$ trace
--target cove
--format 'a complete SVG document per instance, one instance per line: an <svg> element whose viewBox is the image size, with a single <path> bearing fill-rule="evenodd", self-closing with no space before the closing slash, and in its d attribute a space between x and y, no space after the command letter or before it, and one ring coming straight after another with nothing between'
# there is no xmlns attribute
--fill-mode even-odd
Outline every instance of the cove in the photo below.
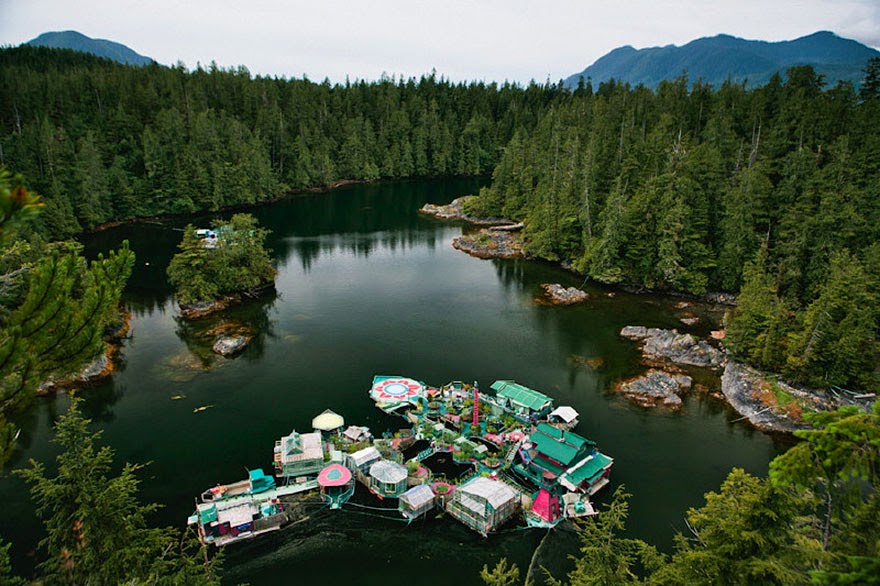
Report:
<svg viewBox="0 0 880 586"><path fill-rule="evenodd" d="M123 348L121 370L111 382L83 392L86 415L93 419L120 462L152 462L142 472L141 498L164 505L153 521L183 528L196 496L209 486L243 478L245 467L271 469L273 442L293 429L308 430L311 419L327 407L376 432L399 428L401 422L378 411L367 396L374 373L400 374L438 385L452 380L479 381L484 389L497 379L514 379L580 411L577 430L615 459L611 486L598 500L600 505L620 483L631 493L630 533L668 550L688 508L702 505L704 492L717 489L733 466L764 476L770 460L782 449L768 436L748 428L718 402L692 393L679 413L643 410L610 393L615 381L642 372L634 345L617 334L625 324L681 328L672 298L615 294L587 284L592 300L578 306L556 307L534 303L543 282L580 286L583 279L547 263L519 260L478 260L451 248L451 240L468 228L421 217L416 210L425 203L447 203L459 195L477 192L484 179L443 180L348 185L326 194L299 196L252 210L263 226L273 231L268 241L278 268L277 295L229 311L221 317L250 323L259 333L244 353L232 361L212 355L199 334L199 325L178 320L164 272L180 238L184 220L122 226L82 238L90 257L127 239L139 258L124 299L132 311L132 337ZM480 584L479 569L505 556L525 570L544 532L516 531L482 539L448 517L406 524L363 512L321 511L315 518L262 539L226 550L227 583L303 580L347 581L360 584ZM6 471L0 479L2 536L13 542L16 567L26 568L40 532L25 485ZM16 421L23 428L22 445L7 469L24 466L30 457L48 463L53 457L50 422L66 409L67 399L39 398ZM548 540L538 561L561 575L577 543L571 532L557 531ZM584 359L601 359L601 367L586 367ZM210 217L188 220L206 225Z"/></svg>

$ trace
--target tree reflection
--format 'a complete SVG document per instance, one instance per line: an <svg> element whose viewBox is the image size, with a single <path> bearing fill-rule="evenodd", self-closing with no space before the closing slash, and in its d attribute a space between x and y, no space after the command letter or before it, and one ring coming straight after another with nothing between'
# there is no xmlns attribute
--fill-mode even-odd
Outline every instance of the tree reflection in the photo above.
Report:
<svg viewBox="0 0 880 586"><path fill-rule="evenodd" d="M276 338L270 313L278 298L277 293L272 292L257 299L199 319L189 320L175 315L175 333L184 343L187 349L198 361L198 365L190 365L208 371L232 359L242 359L250 362L259 360L265 352L267 338ZM243 335L251 337L249 344L239 356L226 358L212 351L215 342L223 336Z"/></svg>

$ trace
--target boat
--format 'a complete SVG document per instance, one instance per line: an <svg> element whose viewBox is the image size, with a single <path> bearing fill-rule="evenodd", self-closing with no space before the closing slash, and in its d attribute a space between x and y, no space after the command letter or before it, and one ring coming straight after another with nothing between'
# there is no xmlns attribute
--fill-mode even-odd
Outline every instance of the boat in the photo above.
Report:
<svg viewBox="0 0 880 586"><path fill-rule="evenodd" d="M217 485L204 491L201 496L201 502L206 503L229 499L245 495L253 495L265 492L276 487L274 478L265 474L262 469L248 470L248 478L231 484Z"/></svg>
<svg viewBox="0 0 880 586"><path fill-rule="evenodd" d="M196 527L200 541L206 545L224 546L234 542L249 539L268 532L280 529L289 519L279 499L275 497L270 498L253 495L245 495L240 498L201 503L197 505L195 513L188 518L188 525Z"/></svg>

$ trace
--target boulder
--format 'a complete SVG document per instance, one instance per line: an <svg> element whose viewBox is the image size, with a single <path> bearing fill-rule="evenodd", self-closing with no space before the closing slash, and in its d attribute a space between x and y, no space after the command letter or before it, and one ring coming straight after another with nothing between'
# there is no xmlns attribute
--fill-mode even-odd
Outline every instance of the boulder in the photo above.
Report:
<svg viewBox="0 0 880 586"><path fill-rule="evenodd" d="M693 380L688 376L680 374L673 374L659 370L652 369L644 375L625 381L618 386L618 391L643 406L653 406L661 403L666 406L673 408L679 408L682 403L680 395L689 390L693 385Z"/></svg>
<svg viewBox="0 0 880 586"><path fill-rule="evenodd" d="M569 305L582 302L589 298L589 294L575 287L564 287L559 284L545 284L541 285L552 304L561 305Z"/></svg>
<svg viewBox="0 0 880 586"><path fill-rule="evenodd" d="M213 351L225 357L231 357L243 351L251 340L251 336L237 335L231 336L224 336L218 339L213 346Z"/></svg>
<svg viewBox="0 0 880 586"><path fill-rule="evenodd" d="M643 342L642 350L644 358L652 361L665 360L678 364L718 369L724 366L726 359L722 352L705 341L699 340L690 334L680 334L676 329L668 330L656 328L646 328L642 326L626 326L620 331L620 335L629 339Z"/></svg>

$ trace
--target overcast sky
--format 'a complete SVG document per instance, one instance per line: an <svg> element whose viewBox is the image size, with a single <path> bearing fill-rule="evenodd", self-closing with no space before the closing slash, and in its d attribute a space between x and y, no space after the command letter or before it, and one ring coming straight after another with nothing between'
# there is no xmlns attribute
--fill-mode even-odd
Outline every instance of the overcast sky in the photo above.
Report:
<svg viewBox="0 0 880 586"><path fill-rule="evenodd" d="M578 1L468 0L315 0L309 3L295 0L0 0L0 45L17 45L48 31L75 30L89 36L117 41L166 65L182 62L189 68L215 61L223 67L244 65L254 74L342 81L347 76L371 80L387 75L417 76L434 70L452 80L555 81L581 71L611 49L627 44L639 48L671 44L681 45L696 38L724 33L750 39L789 40L824 29L880 49L880 0L584 0Z"/></svg>

